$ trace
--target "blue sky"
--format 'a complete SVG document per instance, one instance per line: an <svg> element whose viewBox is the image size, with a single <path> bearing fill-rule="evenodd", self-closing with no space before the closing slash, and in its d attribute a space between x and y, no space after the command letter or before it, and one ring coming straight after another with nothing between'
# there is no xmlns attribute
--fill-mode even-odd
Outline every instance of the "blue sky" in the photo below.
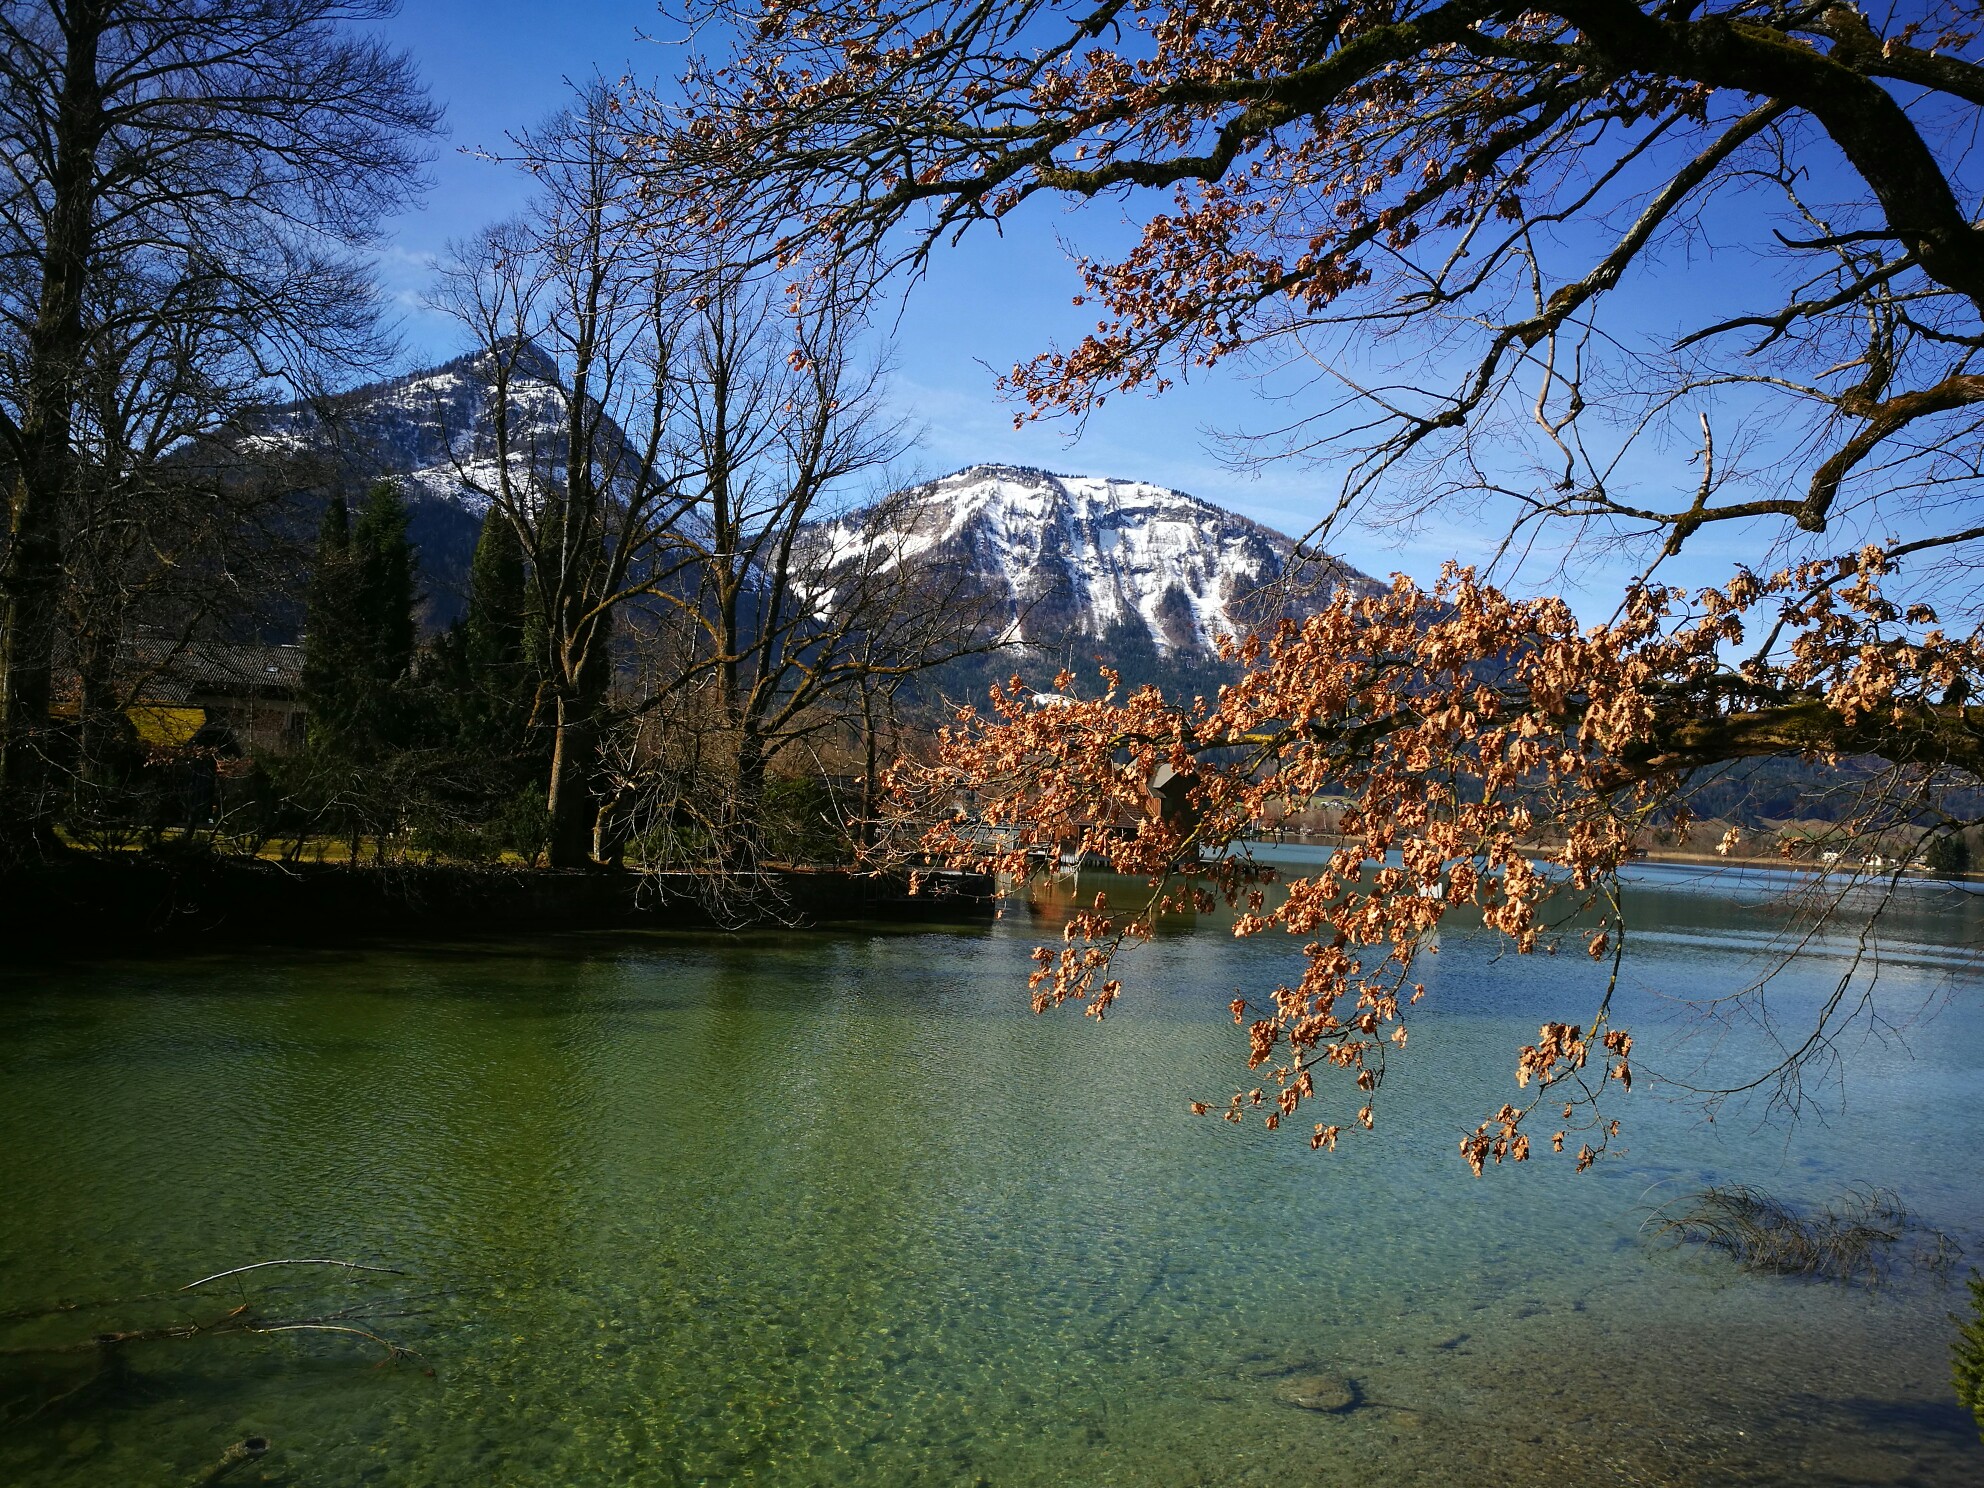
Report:
<svg viewBox="0 0 1984 1488"><path fill-rule="evenodd" d="M995 396L994 372L1090 328L1095 312L1071 306L1080 280L1059 239L1078 230L1084 247L1104 249L1129 241L1129 224L1110 202L1086 206L1077 220L1042 200L1009 224L1003 238L984 231L941 254L892 319L898 409L925 432L912 473L935 475L978 461L1021 463L1064 472L1142 479L1190 491L1292 533L1303 532L1336 495L1331 475L1283 465L1256 479L1223 467L1207 449L1207 431L1261 426L1285 418L1238 375L1218 369L1157 397L1115 397L1079 430L1052 422L1014 430L1011 408ZM519 208L529 193L521 173L474 153L505 151L509 133L540 121L568 101L572 85L596 75L656 82L680 69L683 51L653 0L571 0L552 6L520 0L409 0L387 34L412 54L448 120L425 205L389 223L380 275L401 309L408 363L431 362L463 349L457 328L420 302L447 243ZM1485 557L1483 528L1459 517L1404 535L1368 527L1338 533L1330 545L1353 564L1379 576L1399 568L1427 582L1447 556ZM1581 611L1596 619L1616 602L1622 566L1602 554L1548 580ZM1733 561L1751 557L1739 532L1714 528L1691 544L1686 579L1725 579ZM1719 275L1691 274L1696 297Z"/></svg>
<svg viewBox="0 0 1984 1488"><path fill-rule="evenodd" d="M910 293L892 324L897 404L925 433L916 464L933 476L979 460L1021 463L1066 472L1141 479L1184 489L1283 529L1300 533L1320 508L1326 477L1291 470L1253 479L1222 467L1205 448L1205 429L1243 425L1260 414L1251 388L1223 374L1175 389L1160 399L1117 398L1076 431L1063 424L1037 424L1015 432L1010 409L993 392L994 371L1087 329L1093 315L1070 305L1080 281L1058 238L1072 226L1049 206L1012 225L1003 239L985 233L940 256L930 275ZM571 84L597 74L658 80L681 58L652 0L572 0L555 7L518 0L409 0L387 34L412 53L437 101L446 107L448 133L430 170L434 185L423 207L391 222L379 269L403 316L408 360L430 361L462 349L456 327L420 304L435 262L455 239L520 207L529 191L517 172L471 153L504 150L509 132L536 123L566 102ZM1398 567L1429 578L1453 543L1442 533L1402 548L1371 532L1335 545L1356 565L1381 574ZM1090 210L1081 223L1085 244L1117 227L1107 205Z"/></svg>

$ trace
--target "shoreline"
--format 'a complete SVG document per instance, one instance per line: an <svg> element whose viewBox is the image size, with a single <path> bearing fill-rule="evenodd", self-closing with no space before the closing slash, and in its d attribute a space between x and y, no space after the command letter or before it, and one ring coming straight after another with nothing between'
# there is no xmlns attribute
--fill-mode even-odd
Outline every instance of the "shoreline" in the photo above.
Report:
<svg viewBox="0 0 1984 1488"><path fill-rule="evenodd" d="M750 892L724 895L703 875L438 864L277 863L255 858L81 853L0 873L0 900L8 910L7 953L37 959L87 959L131 953L179 953L262 944L333 945L376 939L499 940L510 936L575 931L809 930L861 926L988 926L999 914L999 886L987 875L950 871L928 874L913 895L906 872L879 875L846 868L768 868L755 875ZM1649 850L1626 865L1788 873L1819 879L1848 871L1779 857ZM1984 892L1984 874L1945 878L1903 869L1904 881ZM1308 837L1265 846L1331 848L1335 843ZM1860 875L1877 882L1890 870L1872 870Z"/></svg>
<svg viewBox="0 0 1984 1488"><path fill-rule="evenodd" d="M715 898L710 881L697 875L436 865L277 864L255 859L81 855L0 873L0 902L8 907L7 952L60 959L271 944L329 944L397 937L469 940L558 931L605 930L813 929L852 924L973 925L993 921L995 886L983 875L951 873L932 876L912 895L907 874L876 875L848 869L767 868L754 877L754 893Z"/></svg>
<svg viewBox="0 0 1984 1488"><path fill-rule="evenodd" d="M1729 868L1752 868L1804 873L1817 877L1851 874L1856 870L1841 864L1828 865L1805 859L1786 858L1773 854L1718 854L1712 851L1695 852L1680 849L1658 848L1638 851L1627 862L1672 866L1705 866ZM1281 840L1251 839L1248 845L1333 849L1344 844L1338 839L1321 834L1306 836L1289 836ZM1984 871L1950 875L1938 875L1919 868L1899 869L1906 881L1984 884ZM1546 856L1557 845L1545 843L1521 844L1524 852L1537 857ZM1883 878L1895 870L1891 867L1859 870L1859 876L1872 879Z"/></svg>

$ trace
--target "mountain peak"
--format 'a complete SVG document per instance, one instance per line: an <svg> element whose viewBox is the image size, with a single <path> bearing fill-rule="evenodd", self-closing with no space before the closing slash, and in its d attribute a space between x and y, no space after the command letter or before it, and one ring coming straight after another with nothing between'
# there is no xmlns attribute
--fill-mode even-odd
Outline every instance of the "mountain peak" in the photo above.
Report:
<svg viewBox="0 0 1984 1488"><path fill-rule="evenodd" d="M565 394L558 362L535 343L527 341L495 350L477 349L430 367L347 391L328 399L291 403L268 409L259 422L261 441L285 440L330 454L358 481L389 473L404 480L409 501L436 501L455 506L479 521L498 477L490 416L500 357L507 368L514 448L540 447L558 457L563 448Z"/></svg>
<svg viewBox="0 0 1984 1488"><path fill-rule="evenodd" d="M905 550L919 561L964 565L1005 609L1021 637L1036 644L1058 645L1077 636L1104 637L1142 631L1161 654L1210 656L1222 636L1239 636L1318 602L1342 585L1371 586L1369 578L1338 562L1315 575L1299 605L1280 590L1295 546L1290 538L1258 522L1182 491L1141 481L1057 473L1031 467L984 462L898 493L886 503L891 528L911 534ZM872 510L836 524L829 541L850 554L882 539Z"/></svg>
<svg viewBox="0 0 1984 1488"><path fill-rule="evenodd" d="M410 509L411 529L429 602L424 622L435 629L458 617L465 601L466 574L481 522L500 477L492 411L499 365L508 373L512 474L529 485L555 475L564 461L569 397L557 359L528 340L467 352L447 361L322 398L295 401L259 410L239 446L244 452L275 450L305 456L314 467L312 485L353 495L383 475L400 479Z"/></svg>

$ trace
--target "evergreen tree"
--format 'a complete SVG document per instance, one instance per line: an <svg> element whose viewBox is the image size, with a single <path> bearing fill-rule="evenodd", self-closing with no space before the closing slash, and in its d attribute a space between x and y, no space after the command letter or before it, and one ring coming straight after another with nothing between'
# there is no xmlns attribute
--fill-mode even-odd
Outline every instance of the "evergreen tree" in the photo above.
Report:
<svg viewBox="0 0 1984 1488"><path fill-rule="evenodd" d="M308 712L309 739L314 748L340 751L352 729L352 678L356 675L361 644L355 614L348 602L351 536L348 506L342 496L334 496L327 506L320 526L317 552L308 593L302 684Z"/></svg>
<svg viewBox="0 0 1984 1488"><path fill-rule="evenodd" d="M1968 843L1960 833L1949 833L1932 839L1925 853L1925 864L1929 871L1942 877L1951 878L1961 877L1970 871L1972 857Z"/></svg>
<svg viewBox="0 0 1984 1488"><path fill-rule="evenodd" d="M400 687L410 668L414 652L414 559L407 533L407 513L396 481L376 482L354 523L342 498L333 498L325 513L310 594L304 678L313 746L353 760L373 760L399 743L404 717Z"/></svg>
<svg viewBox="0 0 1984 1488"><path fill-rule="evenodd" d="M408 536L409 518L398 481L388 479L375 482L351 531L351 586L349 599L364 633L364 671L375 692L382 693L406 676L414 657L414 556Z"/></svg>
<svg viewBox="0 0 1984 1488"><path fill-rule="evenodd" d="M526 660L526 613L528 606L524 552L512 523L493 506L484 520L471 565L468 602L462 640L467 693L463 700L465 744L507 756L520 751L535 691L535 671Z"/></svg>

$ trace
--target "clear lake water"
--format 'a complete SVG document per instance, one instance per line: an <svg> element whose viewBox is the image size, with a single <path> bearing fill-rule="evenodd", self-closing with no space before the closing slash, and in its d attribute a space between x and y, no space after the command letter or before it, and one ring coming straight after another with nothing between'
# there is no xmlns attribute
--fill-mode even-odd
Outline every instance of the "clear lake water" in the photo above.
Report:
<svg viewBox="0 0 1984 1488"><path fill-rule="evenodd" d="M1348 1131L1335 1155L1308 1151L1308 1121L1355 1109L1345 1088L1278 1134L1189 1116L1188 1099L1221 1101L1248 1077L1227 1002L1296 971L1300 947L1279 935L1235 942L1219 917L1172 923L1127 962L1128 992L1106 1022L1025 1009L1030 948L1058 932L1052 903L974 930L543 937L491 945L399 944L13 968L0 984L0 1484L195 1484L244 1436L272 1446L224 1481L288 1484L1413 1485L1984 1484L1984 1445L1951 1391L1947 1351L1965 1289L1904 1267L1879 1291L1745 1273L1724 1256L1653 1243L1645 1224L1655 1207L1709 1183L1754 1183L1800 1205L1883 1184L1984 1266L1984 895L1906 885L1873 941L1879 1032L1857 1025L1793 1122L1754 1099L1714 1113L1648 1078L1621 1104L1620 1150L1583 1176L1549 1154L1473 1179L1457 1156L1458 1137L1513 1093L1514 1053L1544 1018L1587 1019L1604 973L1580 953L1515 958L1477 930L1445 929L1405 1050L1380 1091L1376 1132ZM1674 1000L1738 988L1796 929L1781 875L1645 867L1633 875L1631 953L1618 1018L1637 1032L1640 1071L1703 1085L1759 1066L1767 1035L1742 1015L1712 1027ZM1812 933L1768 994L1786 1030L1828 997L1858 943L1850 916ZM353 1333L220 1331L89 1348L94 1333L214 1322L238 1305L259 1317L349 1323L418 1352L396 1362ZM273 1267L183 1293L184 1282L262 1259L352 1259L402 1274ZM1342 1393L1333 1410L1291 1405L1289 1384L1315 1375Z"/></svg>

